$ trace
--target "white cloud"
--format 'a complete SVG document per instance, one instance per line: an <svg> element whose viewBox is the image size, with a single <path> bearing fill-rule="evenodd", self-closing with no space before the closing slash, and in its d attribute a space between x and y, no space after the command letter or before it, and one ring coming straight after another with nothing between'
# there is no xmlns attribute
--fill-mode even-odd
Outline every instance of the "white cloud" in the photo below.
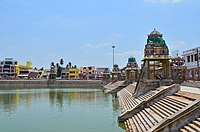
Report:
<svg viewBox="0 0 200 132"><path fill-rule="evenodd" d="M172 44L169 44L169 48L172 50L178 50L183 49L186 44L186 42L184 41L177 40L179 41L174 41L170 43Z"/></svg>
<svg viewBox="0 0 200 132"><path fill-rule="evenodd" d="M180 3L184 0L145 0L145 2L158 3Z"/></svg>
<svg viewBox="0 0 200 132"><path fill-rule="evenodd" d="M101 43L95 44L88 43L82 47L84 48L91 49L95 49L100 48L111 45L111 43Z"/></svg>

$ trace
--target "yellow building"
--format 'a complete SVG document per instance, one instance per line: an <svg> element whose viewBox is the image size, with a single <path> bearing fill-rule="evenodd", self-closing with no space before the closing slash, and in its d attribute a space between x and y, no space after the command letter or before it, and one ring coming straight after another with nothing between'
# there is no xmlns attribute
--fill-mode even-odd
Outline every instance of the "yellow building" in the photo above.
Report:
<svg viewBox="0 0 200 132"><path fill-rule="evenodd" d="M37 79L39 76L38 71L33 70L32 62L31 61L27 61L26 65L21 65L17 66L19 67L19 72L18 77L23 78L32 78Z"/></svg>
<svg viewBox="0 0 200 132"><path fill-rule="evenodd" d="M69 79L71 80L79 78L79 69L77 68L69 68Z"/></svg>

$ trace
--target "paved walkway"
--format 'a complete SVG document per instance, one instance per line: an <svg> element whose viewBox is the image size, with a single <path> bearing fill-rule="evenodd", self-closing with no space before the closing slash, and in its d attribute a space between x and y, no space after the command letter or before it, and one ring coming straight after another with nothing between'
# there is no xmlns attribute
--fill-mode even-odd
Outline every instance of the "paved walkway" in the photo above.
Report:
<svg viewBox="0 0 200 132"><path fill-rule="evenodd" d="M197 88L185 86L181 86L181 91L184 91L194 93L200 94L200 88Z"/></svg>

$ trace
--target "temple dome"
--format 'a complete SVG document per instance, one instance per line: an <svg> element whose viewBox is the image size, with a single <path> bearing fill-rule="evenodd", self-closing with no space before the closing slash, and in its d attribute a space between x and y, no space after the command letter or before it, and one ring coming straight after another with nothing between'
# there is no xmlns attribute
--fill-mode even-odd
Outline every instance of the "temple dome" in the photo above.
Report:
<svg viewBox="0 0 200 132"><path fill-rule="evenodd" d="M177 54L173 59L172 57L172 62L173 66L183 66L185 63L184 59Z"/></svg>
<svg viewBox="0 0 200 132"><path fill-rule="evenodd" d="M154 30L149 34L152 35L163 35L154 28Z"/></svg>
<svg viewBox="0 0 200 132"><path fill-rule="evenodd" d="M136 62L136 60L132 55L129 59L128 57L128 62Z"/></svg>
<svg viewBox="0 0 200 132"><path fill-rule="evenodd" d="M138 68L138 65L136 61L135 57L131 56L132 57L128 58L128 62L126 67L129 68Z"/></svg>

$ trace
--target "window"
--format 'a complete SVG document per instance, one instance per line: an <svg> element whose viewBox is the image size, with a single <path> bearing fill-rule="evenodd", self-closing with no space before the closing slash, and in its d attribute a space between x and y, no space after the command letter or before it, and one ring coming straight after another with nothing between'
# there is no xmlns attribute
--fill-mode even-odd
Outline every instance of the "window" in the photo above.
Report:
<svg viewBox="0 0 200 132"><path fill-rule="evenodd" d="M194 56L192 54L191 56L191 62L195 61L194 60Z"/></svg>
<svg viewBox="0 0 200 132"><path fill-rule="evenodd" d="M197 54L195 54L195 61L197 61Z"/></svg>
<svg viewBox="0 0 200 132"><path fill-rule="evenodd" d="M12 61L6 61L5 64L13 65L11 64L13 64Z"/></svg>
<svg viewBox="0 0 200 132"><path fill-rule="evenodd" d="M190 56L187 56L187 62L190 62Z"/></svg>

